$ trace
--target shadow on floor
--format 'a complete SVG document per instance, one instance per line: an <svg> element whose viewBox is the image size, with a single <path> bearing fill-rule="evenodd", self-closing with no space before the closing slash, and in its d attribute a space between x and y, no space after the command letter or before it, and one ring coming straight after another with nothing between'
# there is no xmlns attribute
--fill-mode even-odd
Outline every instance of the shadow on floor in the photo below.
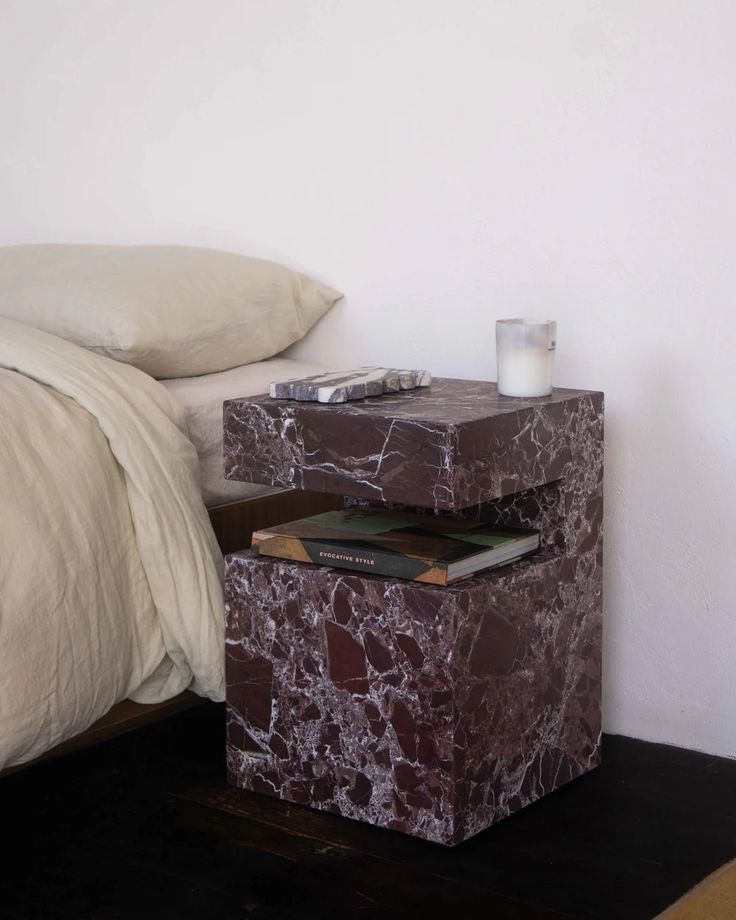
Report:
<svg viewBox="0 0 736 920"><path fill-rule="evenodd" d="M227 788L224 779L223 708L208 704L83 752L38 765L0 780L1 833L9 851L0 870L0 920L162 918L185 920L279 920L283 918L415 918L541 920L565 918L648 920L736 853L736 762L619 737L605 737L603 766L452 850L318 812Z"/></svg>

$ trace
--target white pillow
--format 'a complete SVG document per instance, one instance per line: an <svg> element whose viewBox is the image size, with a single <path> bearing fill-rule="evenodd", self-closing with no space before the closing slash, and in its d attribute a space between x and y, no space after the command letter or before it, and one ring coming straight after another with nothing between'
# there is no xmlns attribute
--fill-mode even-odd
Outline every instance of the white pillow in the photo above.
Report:
<svg viewBox="0 0 736 920"><path fill-rule="evenodd" d="M0 315L31 325L123 362L129 363L157 378L183 377L212 373L271 357L300 339L343 295L279 264L223 251L177 246L25 245L0 248Z"/></svg>

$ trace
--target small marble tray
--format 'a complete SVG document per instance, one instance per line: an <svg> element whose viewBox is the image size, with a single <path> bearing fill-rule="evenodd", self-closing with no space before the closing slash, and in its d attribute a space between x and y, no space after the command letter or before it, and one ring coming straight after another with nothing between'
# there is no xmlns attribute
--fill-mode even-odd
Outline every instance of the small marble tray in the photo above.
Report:
<svg viewBox="0 0 736 920"><path fill-rule="evenodd" d="M431 382L431 372L424 370L409 370L375 367L365 367L357 369L339 372L333 372L302 378L297 378L270 384L270 397L277 399L293 399L299 401L316 401L322 403L343 403L347 401L429 386Z"/></svg>

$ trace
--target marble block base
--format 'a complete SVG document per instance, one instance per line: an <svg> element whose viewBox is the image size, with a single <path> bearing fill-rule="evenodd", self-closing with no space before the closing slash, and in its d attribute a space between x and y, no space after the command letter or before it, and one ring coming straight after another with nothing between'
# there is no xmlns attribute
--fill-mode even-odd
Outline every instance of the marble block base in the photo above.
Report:
<svg viewBox="0 0 736 920"><path fill-rule="evenodd" d="M227 630L228 773L234 785L453 846L600 763L601 573L599 543L595 541L574 556L553 545L514 565L444 588L259 557L247 551L228 556L226 566Z"/></svg>

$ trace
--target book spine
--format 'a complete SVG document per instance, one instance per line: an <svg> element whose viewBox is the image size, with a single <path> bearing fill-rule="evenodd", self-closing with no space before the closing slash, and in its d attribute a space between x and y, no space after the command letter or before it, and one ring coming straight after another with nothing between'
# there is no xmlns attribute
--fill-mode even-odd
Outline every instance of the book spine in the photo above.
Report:
<svg viewBox="0 0 736 920"><path fill-rule="evenodd" d="M433 565L425 561L395 554L362 548L358 549L348 548L343 545L293 538L280 537L276 539L264 539L253 544L259 554L299 561L307 561L320 565L363 572L385 577L393 577L440 585L447 585L447 570L444 564Z"/></svg>

